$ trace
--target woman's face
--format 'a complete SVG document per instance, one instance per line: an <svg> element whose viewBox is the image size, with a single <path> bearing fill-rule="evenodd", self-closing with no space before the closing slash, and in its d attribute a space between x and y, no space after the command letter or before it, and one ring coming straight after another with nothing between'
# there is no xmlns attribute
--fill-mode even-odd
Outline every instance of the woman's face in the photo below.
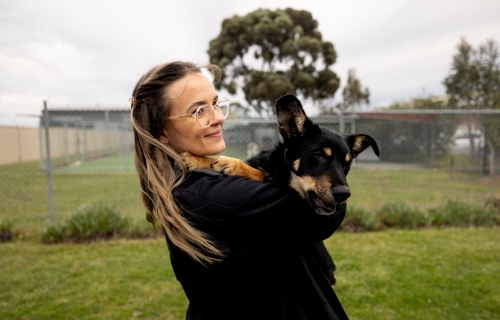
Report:
<svg viewBox="0 0 500 320"><path fill-rule="evenodd" d="M194 117L173 118L167 121L166 129L168 136L161 139L168 143L178 152L189 152L196 155L203 156L218 154L224 150L226 146L222 134L222 127L224 120L223 116L219 112L214 112L213 120L210 126L203 128L199 125ZM185 116L193 114L201 105L212 105L219 99L212 84L207 77L199 73L191 73L176 81L167 88L167 93L168 97L172 102L172 106L170 110L169 117Z"/></svg>

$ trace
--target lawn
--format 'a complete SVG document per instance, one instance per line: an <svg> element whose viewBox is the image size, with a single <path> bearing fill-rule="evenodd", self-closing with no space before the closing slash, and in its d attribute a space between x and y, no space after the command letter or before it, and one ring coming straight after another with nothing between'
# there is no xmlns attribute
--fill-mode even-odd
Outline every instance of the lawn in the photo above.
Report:
<svg viewBox="0 0 500 320"><path fill-rule="evenodd" d="M350 319L500 319L500 259L500 229L460 229L392 230L370 233L358 233L338 232L325 242L338 267L336 291ZM187 301L171 269L166 246L162 238L147 240L123 240L77 245L43 245L27 240L0 244L0 263L2 267L2 289L0 293L0 319L183 319Z"/></svg>
<svg viewBox="0 0 500 320"><path fill-rule="evenodd" d="M500 176L493 178L476 175L455 174L451 175L445 170L422 169L402 170L370 170L354 166L348 176L352 194L349 204L377 212L385 202L392 200L403 200L414 204L423 209L440 205L447 199L455 199L482 205L490 194L500 196ZM55 171L53 175L54 205L56 222L60 222L81 206L97 202L115 206L124 215L136 220L144 220L144 211L141 204L138 178L128 157L112 157L105 160L87 163L81 166ZM14 224L14 228L22 231L37 232L49 224L49 208L47 174L38 170L38 162L0 166L0 220L11 220ZM114 170L120 167L124 170Z"/></svg>
<svg viewBox="0 0 500 320"><path fill-rule="evenodd" d="M452 175L445 170L427 169L393 170L372 170L354 167L350 172L347 177L352 193L348 203L371 210L379 210L386 201L393 200L400 200L412 203L423 210L437 206L449 199L457 199L461 201L482 205L489 196L495 195L500 196L500 176L492 177L486 177L478 175L456 173Z"/></svg>
<svg viewBox="0 0 500 320"><path fill-rule="evenodd" d="M183 319L187 301L171 269L164 239L136 240L124 240L78 245L43 245L38 243L36 236L49 222L46 172L38 171L38 162L0 167L0 219L13 221L15 230L27 238L0 244L0 262L3 268L0 295L0 319ZM351 319L500 319L500 258L500 230L479 228L462 229L391 230L369 233L339 232L325 242L338 267L336 291ZM456 199L481 205L489 195L500 195L500 178L490 178L474 175L450 174L446 171L427 169L397 170L371 170L354 166L348 176L352 192L351 205L374 211L379 210L386 201L403 200L414 204L423 209L440 205L447 199ZM77 168L56 171L53 175L54 202L56 222L60 222L82 205L97 202L116 206L122 214L135 220L144 221L137 176L133 170L101 170L111 164L130 168L131 163L119 158L112 158L98 163L90 163ZM92 165L99 170L91 170Z"/></svg>

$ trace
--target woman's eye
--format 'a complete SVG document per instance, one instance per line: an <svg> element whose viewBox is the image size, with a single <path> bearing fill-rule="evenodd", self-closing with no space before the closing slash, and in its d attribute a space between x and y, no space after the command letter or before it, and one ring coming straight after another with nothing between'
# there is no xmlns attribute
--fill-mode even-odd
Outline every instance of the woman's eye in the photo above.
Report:
<svg viewBox="0 0 500 320"><path fill-rule="evenodd" d="M202 106L204 107L201 107L195 112L197 117L199 118L203 116L205 114L207 106Z"/></svg>

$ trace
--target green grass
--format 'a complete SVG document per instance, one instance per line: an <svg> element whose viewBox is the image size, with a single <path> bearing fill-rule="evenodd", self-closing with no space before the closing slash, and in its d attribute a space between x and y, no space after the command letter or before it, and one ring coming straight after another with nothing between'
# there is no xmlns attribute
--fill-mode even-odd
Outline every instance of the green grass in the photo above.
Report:
<svg viewBox="0 0 500 320"><path fill-rule="evenodd" d="M484 177L480 175L455 174L451 175L446 170L424 169L400 170L368 170L354 167L350 172L347 178L350 186L352 195L348 202L353 205L376 211L380 210L386 201L402 200L416 205L419 209L423 210L440 205L448 199L459 199L460 201L483 205L490 195L500 195L500 176L492 177Z"/></svg>
<svg viewBox="0 0 500 320"><path fill-rule="evenodd" d="M53 180L55 222L59 223L80 207L94 203L103 203L110 206L115 206L124 215L133 219L144 219L144 212L140 199L140 189L137 175L134 171L126 172L99 172L80 174L60 172L55 171L52 176ZM45 172L38 171L38 162L32 162L18 165L0 166L0 220L7 219L13 222L13 228L31 232L40 230L49 224L49 208L47 176Z"/></svg>
<svg viewBox="0 0 500 320"><path fill-rule="evenodd" d="M124 171L131 171L135 172L134 155L132 152L127 154L115 155L102 158L92 161L85 162L78 165L75 165L58 168L56 172L73 173L90 173L101 172Z"/></svg>
<svg viewBox="0 0 500 320"><path fill-rule="evenodd" d="M327 247L337 263L339 284L335 289L351 319L500 319L500 279L498 254L500 247L500 229L449 229L443 230L427 229L429 230L391 231L363 234L345 233L334 235L327 243Z"/></svg>
<svg viewBox="0 0 500 320"><path fill-rule="evenodd" d="M497 256L500 251L500 229L484 228L460 229L392 230L383 232L363 233L338 232L325 242L338 267L336 291L350 319L500 319L500 261ZM0 244L0 263L2 267L2 289L0 293L0 319L184 319L187 302L181 287L177 282L171 268L166 245L162 237L150 240L124 240L76 245L44 245L27 241Z"/></svg>
<svg viewBox="0 0 500 320"><path fill-rule="evenodd" d="M454 199L481 205L492 195L500 196L500 176L492 178L475 175L455 174L451 175L446 171L427 169L403 170L370 170L354 167L348 175L348 179L352 193L349 203L357 207L372 211L379 211L387 201L402 200L413 204L422 210L441 205L447 200ZM135 220L144 220L144 210L141 203L138 178L135 171L111 171L93 172L87 169L80 171L56 171L53 175L54 205L56 223L59 223L81 206L97 202L116 207L122 214ZM19 165L0 166L0 220L10 220L13 224L13 228L31 232L38 232L49 224L49 208L47 174L38 170L38 161ZM123 157L108 158L109 163L123 163ZM93 166L93 162L82 166Z"/></svg>

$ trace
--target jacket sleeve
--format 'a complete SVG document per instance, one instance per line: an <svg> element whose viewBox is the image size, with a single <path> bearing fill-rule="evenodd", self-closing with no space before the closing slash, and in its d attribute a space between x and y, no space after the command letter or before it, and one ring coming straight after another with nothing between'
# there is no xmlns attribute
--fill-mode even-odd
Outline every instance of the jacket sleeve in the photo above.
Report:
<svg viewBox="0 0 500 320"><path fill-rule="evenodd" d="M340 225L345 215L346 205L338 205L336 213L328 216L318 214L296 193L286 188L279 187L276 183L255 181L240 177L197 173L188 178L189 183L177 191L176 198L185 210L188 217L198 228L210 234L218 241L232 245L258 248L262 246L268 247L273 244L280 245L297 245L316 242L328 238Z"/></svg>

